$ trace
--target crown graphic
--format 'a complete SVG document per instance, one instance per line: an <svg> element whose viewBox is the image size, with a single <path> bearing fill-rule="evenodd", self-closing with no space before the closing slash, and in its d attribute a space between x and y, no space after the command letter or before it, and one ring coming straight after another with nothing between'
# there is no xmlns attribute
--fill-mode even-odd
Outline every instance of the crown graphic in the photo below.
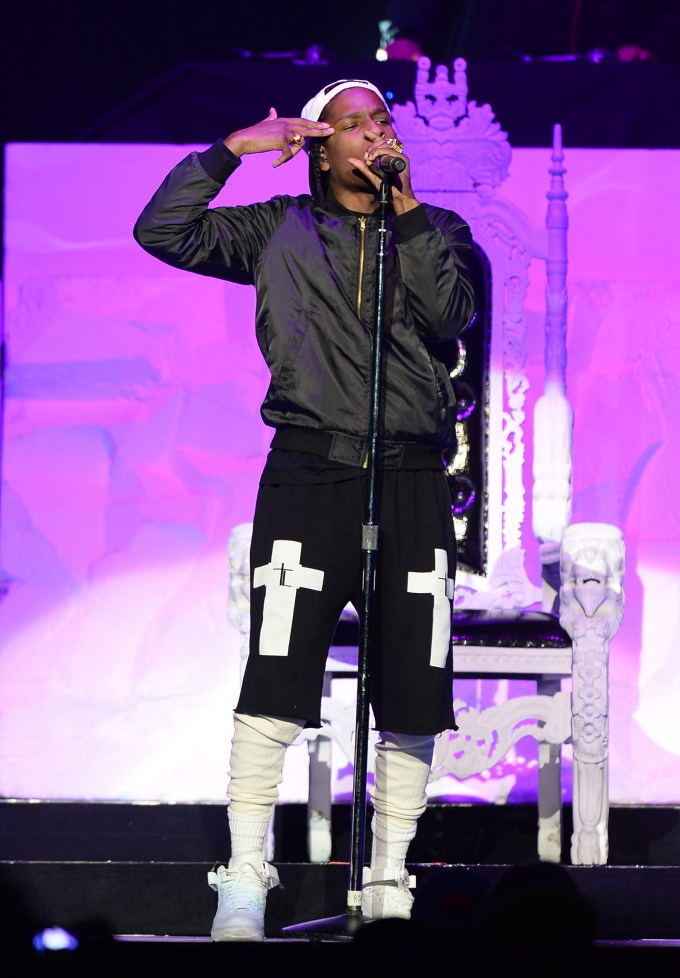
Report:
<svg viewBox="0 0 680 978"><path fill-rule="evenodd" d="M446 65L437 65L431 73L431 60L424 56L418 59L414 92L415 102L393 105L392 112L395 128L414 166L415 182L419 191L476 192L482 187L496 188L507 178L512 154L507 134L501 128L488 104L480 105L468 100L467 63L462 57L453 61L453 81Z"/></svg>

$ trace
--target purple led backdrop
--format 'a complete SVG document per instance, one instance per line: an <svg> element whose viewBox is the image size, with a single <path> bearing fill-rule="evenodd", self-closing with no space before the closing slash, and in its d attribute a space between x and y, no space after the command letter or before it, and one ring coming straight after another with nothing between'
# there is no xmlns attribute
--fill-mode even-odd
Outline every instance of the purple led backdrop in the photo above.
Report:
<svg viewBox="0 0 680 978"><path fill-rule="evenodd" d="M257 480L271 434L258 415L268 377L254 340L252 291L171 269L145 255L130 237L137 214L171 165L192 147L160 145L13 144L6 150L4 324L7 358L2 451L0 562L7 592L0 606L0 795L20 798L192 801L224 799L232 711L239 681L239 635L227 620L227 538L232 527L251 518ZM623 529L627 555L625 616L611 653L610 799L616 803L680 803L680 729L677 721L680 686L680 524L676 481L680 467L680 272L678 266L680 151L570 149L566 147L569 253L568 392L575 412L574 520L612 522ZM307 189L303 155L293 165L273 171L269 155L247 160L217 200L239 202ZM548 159L546 150L514 149L510 177L500 192L522 208L537 227L544 225ZM434 782L432 795L521 802L533 792L535 755L524 748L504 771L504 787L476 778L459 786ZM528 413L540 391L545 280L539 262L533 269L526 313L530 330ZM305 800L306 751L296 747L288 756L281 801ZM336 759L335 792L345 797L352 793L348 764ZM524 543L530 576L539 583L528 508Z"/></svg>

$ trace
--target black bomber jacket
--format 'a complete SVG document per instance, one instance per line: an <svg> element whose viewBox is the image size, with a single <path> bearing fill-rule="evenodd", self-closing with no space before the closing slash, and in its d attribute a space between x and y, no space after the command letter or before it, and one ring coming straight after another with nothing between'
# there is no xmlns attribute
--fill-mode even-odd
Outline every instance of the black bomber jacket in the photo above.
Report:
<svg viewBox="0 0 680 978"><path fill-rule="evenodd" d="M256 288L256 337L272 377L261 408L262 421L274 428L312 429L366 441L370 413L378 215L363 215L348 211L333 199L325 207L310 195L276 196L265 202L236 206L209 206L240 162L220 141L203 153L193 152L173 168L135 223L134 238L147 252L172 266ZM470 323L474 310L471 264L472 239L468 225L454 212L425 203L402 215L389 214L384 278L382 438L394 444L424 443L443 450L455 444L455 398L442 352Z"/></svg>

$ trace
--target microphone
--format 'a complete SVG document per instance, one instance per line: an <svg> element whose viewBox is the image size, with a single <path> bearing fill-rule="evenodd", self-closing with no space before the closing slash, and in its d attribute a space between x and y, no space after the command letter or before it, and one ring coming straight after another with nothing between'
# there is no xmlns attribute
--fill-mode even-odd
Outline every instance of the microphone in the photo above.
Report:
<svg viewBox="0 0 680 978"><path fill-rule="evenodd" d="M386 155L381 157L376 157L372 162L371 166L376 168L379 173L386 174L394 174L402 172L406 167L406 162L398 156L392 156Z"/></svg>

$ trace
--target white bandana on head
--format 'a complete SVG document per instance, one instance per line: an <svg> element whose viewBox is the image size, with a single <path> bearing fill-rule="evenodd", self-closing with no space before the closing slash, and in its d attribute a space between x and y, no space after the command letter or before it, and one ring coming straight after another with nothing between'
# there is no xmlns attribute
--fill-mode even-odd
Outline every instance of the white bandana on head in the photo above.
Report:
<svg viewBox="0 0 680 978"><path fill-rule="evenodd" d="M378 96L389 111L388 105L384 96L377 87L367 80L353 79L342 79L331 83L319 91L302 109L301 117L313 121L318 122L324 108L334 97L344 90L352 88L361 88L370 90Z"/></svg>

